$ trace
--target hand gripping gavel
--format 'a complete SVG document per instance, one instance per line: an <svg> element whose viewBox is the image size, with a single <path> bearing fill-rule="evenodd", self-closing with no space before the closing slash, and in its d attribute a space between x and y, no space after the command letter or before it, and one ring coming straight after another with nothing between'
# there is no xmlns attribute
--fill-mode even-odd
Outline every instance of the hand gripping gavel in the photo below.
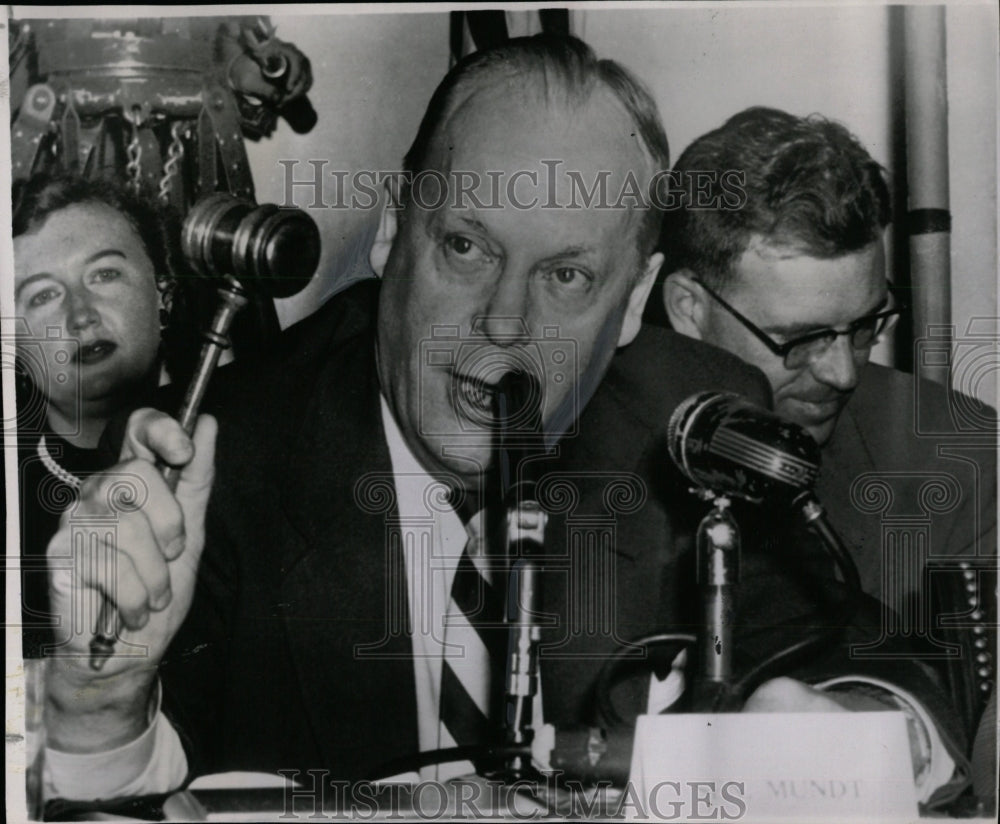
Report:
<svg viewBox="0 0 1000 824"><path fill-rule="evenodd" d="M210 380L223 351L230 346L228 332L237 312L246 304L246 292L251 290L270 298L289 297L304 288L317 268L320 254L319 230L311 217L299 209L280 208L273 204L257 205L225 193L215 193L202 199L190 210L183 224L181 242L185 259L199 275L217 281L219 304L210 326L203 334L204 341L196 367L177 418L186 433L191 435ZM119 629L119 615L110 599L105 599L99 614L96 631L90 643L90 667L99 672L113 652ZM161 464L161 472L171 490L176 489L181 470Z"/></svg>

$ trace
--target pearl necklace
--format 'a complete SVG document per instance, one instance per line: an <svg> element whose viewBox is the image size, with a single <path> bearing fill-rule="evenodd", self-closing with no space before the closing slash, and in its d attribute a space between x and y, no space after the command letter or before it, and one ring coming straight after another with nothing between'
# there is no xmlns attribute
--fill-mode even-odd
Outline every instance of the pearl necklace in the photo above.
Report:
<svg viewBox="0 0 1000 824"><path fill-rule="evenodd" d="M79 477L71 473L58 464L48 451L46 441L46 436L43 434L39 440L37 446L37 452L43 464L48 471L57 478L77 491L80 487L82 482Z"/></svg>

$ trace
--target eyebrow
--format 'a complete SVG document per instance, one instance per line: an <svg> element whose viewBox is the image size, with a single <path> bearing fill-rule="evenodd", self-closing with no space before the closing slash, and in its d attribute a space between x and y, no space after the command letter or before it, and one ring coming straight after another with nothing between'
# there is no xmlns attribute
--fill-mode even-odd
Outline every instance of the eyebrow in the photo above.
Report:
<svg viewBox="0 0 1000 824"><path fill-rule="evenodd" d="M88 265L103 257L110 256L119 257L123 259L127 259L126 254L120 250L112 248L108 248L97 252L87 257L83 262L84 265Z"/></svg>
<svg viewBox="0 0 1000 824"><path fill-rule="evenodd" d="M101 250L90 255L82 262L85 267L96 261L105 257L118 257L122 259L127 259L126 254L120 250L112 248ZM51 273L45 272L39 272L28 277L15 287L15 300L18 297L23 289L32 283L41 280L54 277Z"/></svg>
<svg viewBox="0 0 1000 824"><path fill-rule="evenodd" d="M459 214L455 216L458 221L485 234L489 234L489 231L485 225L478 219Z"/></svg>
<svg viewBox="0 0 1000 824"><path fill-rule="evenodd" d="M589 245L578 244L568 246L550 255L548 255L540 262L547 262L561 258L577 257L581 257L592 254L596 251L596 247ZM489 229L481 221L476 218L465 215L455 215L458 221L487 235L491 235Z"/></svg>
<svg viewBox="0 0 1000 824"><path fill-rule="evenodd" d="M548 263L557 260L567 258L583 258L596 253L596 248L588 245L571 245L551 255L546 256L540 263Z"/></svg>

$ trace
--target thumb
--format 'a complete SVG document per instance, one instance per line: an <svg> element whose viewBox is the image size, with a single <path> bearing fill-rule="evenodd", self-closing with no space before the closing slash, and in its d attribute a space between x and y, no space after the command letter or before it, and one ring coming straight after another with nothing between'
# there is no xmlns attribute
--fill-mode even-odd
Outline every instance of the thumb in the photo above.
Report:
<svg viewBox="0 0 1000 824"><path fill-rule="evenodd" d="M190 439L178 421L166 414L153 408L143 408L135 411L129 417L124 434L119 460L125 461L137 458L153 463L159 461L170 466L181 466L189 462L192 456L192 447Z"/></svg>

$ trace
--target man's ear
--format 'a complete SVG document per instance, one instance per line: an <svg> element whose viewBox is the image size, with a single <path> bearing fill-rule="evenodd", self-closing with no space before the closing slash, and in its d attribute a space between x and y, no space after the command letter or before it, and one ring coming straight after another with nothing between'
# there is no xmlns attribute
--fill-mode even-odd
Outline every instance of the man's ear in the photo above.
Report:
<svg viewBox="0 0 1000 824"><path fill-rule="evenodd" d="M662 289L662 297L667 315L674 330L693 338L704 339L704 331L707 315L707 295L690 270L682 269L671 274L665 279Z"/></svg>
<svg viewBox="0 0 1000 824"><path fill-rule="evenodd" d="M657 275L663 263L664 257L662 253L657 252L648 259L645 270L633 288L630 294L617 346L622 347L632 342L640 330L644 308Z"/></svg>
<svg viewBox="0 0 1000 824"><path fill-rule="evenodd" d="M381 278L398 230L399 216L400 209L398 193L389 178L385 185L385 202L379 219L379 223L374 242L369 255L369 262L376 275Z"/></svg>

